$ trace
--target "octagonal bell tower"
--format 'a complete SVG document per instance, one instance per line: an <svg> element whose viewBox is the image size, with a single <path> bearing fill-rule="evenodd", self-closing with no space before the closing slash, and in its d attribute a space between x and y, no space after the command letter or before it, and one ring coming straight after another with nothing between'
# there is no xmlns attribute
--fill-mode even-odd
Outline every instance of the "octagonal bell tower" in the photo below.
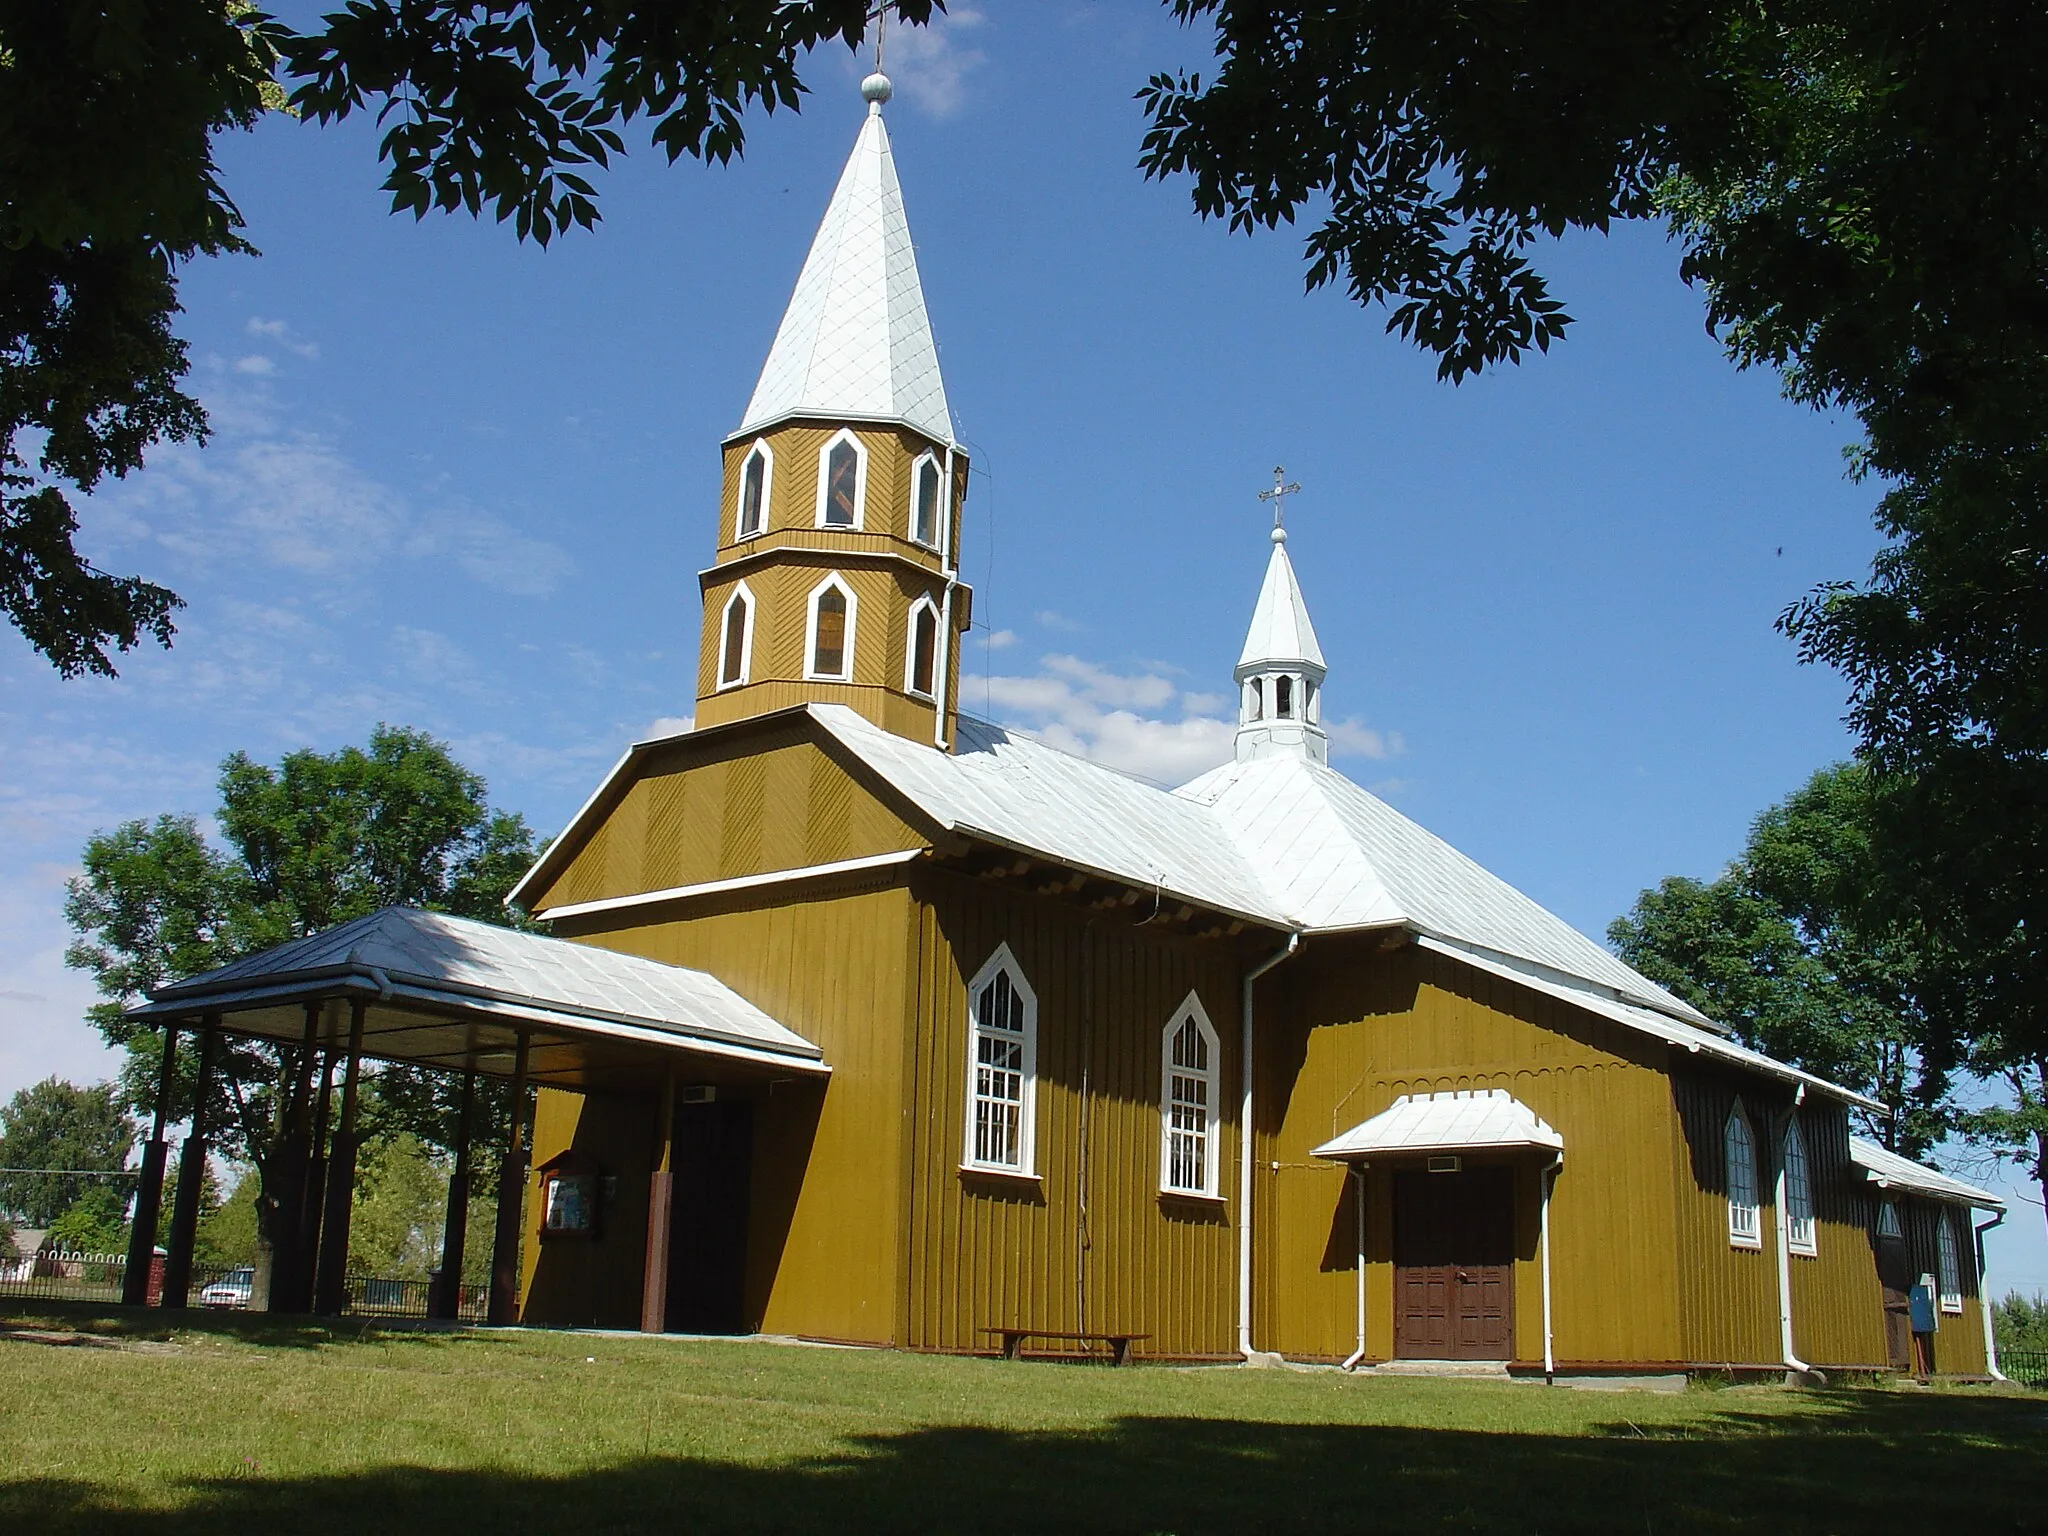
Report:
<svg viewBox="0 0 2048 1536"><path fill-rule="evenodd" d="M716 562L699 576L703 602L696 721L707 726L807 701L844 703L889 731L950 751L957 705L959 637L969 627L971 590L959 580L958 540L970 466L954 434L882 110L891 85L879 72L861 83L869 112L817 233L740 426L724 443Z"/></svg>

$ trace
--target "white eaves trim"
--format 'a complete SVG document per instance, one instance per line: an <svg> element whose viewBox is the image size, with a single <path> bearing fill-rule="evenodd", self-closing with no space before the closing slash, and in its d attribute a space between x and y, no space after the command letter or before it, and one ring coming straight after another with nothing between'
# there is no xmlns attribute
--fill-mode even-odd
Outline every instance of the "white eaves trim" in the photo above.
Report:
<svg viewBox="0 0 2048 1536"><path fill-rule="evenodd" d="M1850 1140L1850 1161L1869 1183L1880 1189L1896 1189L1952 1203L2002 1211L2007 1208L2005 1201L1993 1193L1899 1155L1863 1137L1852 1136Z"/></svg>
<svg viewBox="0 0 2048 1536"><path fill-rule="evenodd" d="M921 847L791 869L737 877L541 909L533 914L536 918L554 920L630 909L692 898L777 886L801 881L883 869L908 863L924 855L929 849Z"/></svg>
<svg viewBox="0 0 2048 1536"><path fill-rule="evenodd" d="M1423 933L1416 935L1418 946L1579 1007L1694 1053L1704 1053L1784 1081L1803 1084L1839 1100L1878 1112L1886 1107L1878 1101L1675 1018L1576 986L1553 980Z"/></svg>

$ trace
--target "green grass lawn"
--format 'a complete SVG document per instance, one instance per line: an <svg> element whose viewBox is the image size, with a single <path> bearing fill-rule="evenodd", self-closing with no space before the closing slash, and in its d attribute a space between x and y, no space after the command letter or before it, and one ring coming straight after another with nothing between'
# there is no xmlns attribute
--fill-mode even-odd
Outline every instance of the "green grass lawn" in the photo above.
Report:
<svg viewBox="0 0 2048 1536"><path fill-rule="evenodd" d="M426 1334L14 1302L0 1319L0 1530L126 1532L557 1532L827 1530L1194 1532L1483 1529L1496 1532L1774 1530L1954 1534L2048 1530L2048 1396L2011 1389L1698 1390L1670 1395L1578 1392L1493 1382L1378 1379L1315 1372L1079 1367L744 1344L517 1333ZM23 1329L69 1330L87 1342L33 1342Z"/></svg>

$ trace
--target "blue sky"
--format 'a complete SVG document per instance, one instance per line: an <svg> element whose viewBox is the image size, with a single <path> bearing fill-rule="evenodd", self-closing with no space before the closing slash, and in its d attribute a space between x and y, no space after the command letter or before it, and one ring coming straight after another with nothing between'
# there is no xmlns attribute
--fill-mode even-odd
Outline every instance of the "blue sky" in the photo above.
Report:
<svg viewBox="0 0 2048 1536"><path fill-rule="evenodd" d="M1327 696L1348 773L1593 935L1664 874L1714 875L1758 811L1847 750L1840 679L1800 665L1771 622L1816 581L1861 575L1875 547L1868 490L1843 479L1848 427L1782 401L1774 378L1732 371L1656 230L1565 241L1544 264L1578 324L1553 354L1456 388L1338 292L1303 295L1297 234L1240 238L1195 219L1184 186L1139 179L1137 85L1207 47L1147 3L956 4L950 23L892 46L890 126L956 422L976 461L962 556L977 595L965 704L1163 781L1183 780L1228 752L1228 680L1268 552L1258 494L1279 462L1305 487L1290 509L1291 546L1331 669ZM489 778L495 800L556 831L628 741L692 709L698 569L711 558L720 438L736 425L861 114L858 62L837 52L812 60L807 110L755 121L745 161L715 170L641 151L600 181L605 223L539 251L489 221L389 216L368 124L321 129L279 118L221 145L225 177L264 256L191 267L183 284L195 385L215 420L209 447L168 450L86 510L84 543L100 564L165 580L189 599L176 648L128 657L119 681L60 682L9 630L0 656L0 1094L51 1072L94 1078L110 1066L79 1016L91 989L63 965L62 888L87 834L131 816L210 809L220 758L361 741L379 719L428 728ZM2021 1204L1993 1244L1994 1282L2048 1288L2040 1211Z"/></svg>

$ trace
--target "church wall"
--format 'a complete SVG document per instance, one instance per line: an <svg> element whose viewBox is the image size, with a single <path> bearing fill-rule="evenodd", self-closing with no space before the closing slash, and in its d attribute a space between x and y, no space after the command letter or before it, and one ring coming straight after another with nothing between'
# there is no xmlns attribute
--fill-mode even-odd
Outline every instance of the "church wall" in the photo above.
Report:
<svg viewBox="0 0 2048 1536"><path fill-rule="evenodd" d="M769 736L751 735L744 740L688 742L653 756L596 831L549 886L532 894L531 903L537 909L836 861L919 846L923 839L900 818L861 788L794 723Z"/></svg>
<svg viewBox="0 0 2048 1536"><path fill-rule="evenodd" d="M537 1092L522 1248L521 1316L524 1321L560 1327L637 1328L639 1321L647 1226L649 1176L658 1103L654 1096L586 1095L543 1087ZM540 1233L542 1169L564 1153L578 1154L593 1163L602 1179L597 1236L590 1238L543 1238Z"/></svg>
<svg viewBox="0 0 2048 1536"><path fill-rule="evenodd" d="M760 537L740 542L736 537L741 469L755 441L766 441L774 457L765 535L817 529L819 456L825 444L838 433L841 425L797 421L727 443L722 454L722 481L718 535L719 559L724 560L746 547L761 545ZM891 535L904 552L922 558L927 552L910 539L911 471L917 457L930 450L944 467L944 447L907 428L881 424L858 424L852 429L868 455L861 532L873 535ZM956 518L966 485L966 455L956 454L954 511Z"/></svg>
<svg viewBox="0 0 2048 1536"><path fill-rule="evenodd" d="M1673 1166L1685 1359L1708 1364L1767 1365L1780 1360L1773 1155L1768 1117L1782 1108L1785 1089L1727 1072L1704 1068L1674 1073L1672 1083L1675 1118ZM1757 1140L1760 1249L1737 1248L1730 1244L1724 1142L1725 1126L1739 1093Z"/></svg>
<svg viewBox="0 0 2048 1536"><path fill-rule="evenodd" d="M1905 1197L1898 1201L1914 1281L1924 1274L1938 1276L1937 1225L1944 1220L1953 1223L1963 1303L1961 1313L1946 1313L1936 1308L1936 1330L1933 1348L1935 1370L1942 1375L1982 1375L1989 1369L1984 1345L1982 1291L1976 1270L1975 1237L1969 1213L1934 1201Z"/></svg>
<svg viewBox="0 0 2048 1536"><path fill-rule="evenodd" d="M1541 995L1411 947L1383 954L1372 936L1310 940L1301 956L1262 982L1258 1002L1255 1343L1304 1359L1342 1359L1356 1347L1356 1239L1345 1172L1310 1156L1313 1147L1389 1107L1403 1093L1504 1087L1561 1132L1567 1148L1552 1207L1555 1347L1563 1362L1670 1361L1680 1349L1670 1167L1671 1108L1661 1064L1663 1046ZM1515 1157L1514 1356L1525 1363L1542 1359L1542 1292L1538 1234L1542 1156ZM1391 1169L1384 1162L1371 1168L1367 1192L1367 1359L1389 1359L1393 1348Z"/></svg>
<svg viewBox="0 0 2048 1536"><path fill-rule="evenodd" d="M1847 1106L1810 1095L1798 1112L1810 1162L1816 1217L1816 1256L1793 1255L1791 1262L1795 1345L1799 1356L1814 1365L1883 1369L1887 1358L1880 1287L1872 1241L1874 1208L1869 1201L1866 1184L1850 1160Z"/></svg>
<svg viewBox="0 0 2048 1536"><path fill-rule="evenodd" d="M1235 1237L1229 1219L1234 1204L1237 995L1240 959L1233 946L1139 929L1126 911L1095 915L1047 897L935 870L916 877L921 933L910 1133L905 1146L908 1192L908 1269L902 1337L910 1347L947 1350L986 1349L991 1326L1149 1333L1138 1352L1172 1357L1234 1354ZM1037 1180L964 1173L969 981L1001 943L1008 943L1038 997ZM1221 1171L1225 1200L1193 1199L1159 1194L1161 1055L1164 1027L1191 989L1196 991L1220 1039Z"/></svg>
<svg viewBox="0 0 2048 1536"><path fill-rule="evenodd" d="M733 1088L754 1103L747 1302L748 1325L764 1331L869 1343L895 1342L900 1281L904 1064L915 929L910 899L883 874L799 898L778 892L774 905L749 905L738 899L694 902L688 913L657 922L604 926L596 919L561 925L572 938L715 974L756 1006L820 1046L834 1073L822 1091L813 1082L752 1072Z"/></svg>

